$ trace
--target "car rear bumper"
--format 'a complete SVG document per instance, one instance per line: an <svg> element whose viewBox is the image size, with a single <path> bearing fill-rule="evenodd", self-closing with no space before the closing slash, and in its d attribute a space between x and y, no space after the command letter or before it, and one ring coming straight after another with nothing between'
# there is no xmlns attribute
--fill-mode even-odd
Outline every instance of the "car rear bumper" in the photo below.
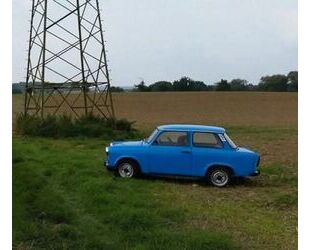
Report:
<svg viewBox="0 0 310 250"><path fill-rule="evenodd" d="M260 175L260 170L255 170L254 173L251 174L251 176L256 176Z"/></svg>

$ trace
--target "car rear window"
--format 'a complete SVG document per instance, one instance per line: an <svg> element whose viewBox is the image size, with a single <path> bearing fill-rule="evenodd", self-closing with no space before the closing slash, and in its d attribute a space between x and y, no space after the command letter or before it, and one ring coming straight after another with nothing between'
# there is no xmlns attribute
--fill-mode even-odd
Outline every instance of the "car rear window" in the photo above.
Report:
<svg viewBox="0 0 310 250"><path fill-rule="evenodd" d="M199 147L211 147L220 148L224 146L218 137L218 136L212 133L204 132L195 132L193 135L193 145Z"/></svg>

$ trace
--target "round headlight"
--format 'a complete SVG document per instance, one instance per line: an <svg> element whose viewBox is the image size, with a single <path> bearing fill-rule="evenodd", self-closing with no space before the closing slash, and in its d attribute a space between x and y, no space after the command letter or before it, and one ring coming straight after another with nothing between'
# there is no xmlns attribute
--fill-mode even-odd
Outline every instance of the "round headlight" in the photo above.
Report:
<svg viewBox="0 0 310 250"><path fill-rule="evenodd" d="M107 154L109 151L109 147L106 147L105 150Z"/></svg>

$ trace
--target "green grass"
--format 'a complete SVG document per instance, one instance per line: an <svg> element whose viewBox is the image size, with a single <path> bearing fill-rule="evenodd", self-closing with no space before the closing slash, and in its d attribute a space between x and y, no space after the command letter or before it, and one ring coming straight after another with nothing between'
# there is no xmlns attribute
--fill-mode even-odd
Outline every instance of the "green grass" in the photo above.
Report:
<svg viewBox="0 0 310 250"><path fill-rule="evenodd" d="M66 140L30 139L14 138L13 161L14 165L13 174L13 247L90 249L230 249L235 247L228 234L211 230L204 230L196 228L190 229L185 228L186 218L183 209L168 206L164 207L156 198L156 194L166 185L162 182L139 179L135 180L122 180L106 173L102 167L104 142L95 140Z"/></svg>
<svg viewBox="0 0 310 250"><path fill-rule="evenodd" d="M108 142L97 139L51 139L14 137L13 142L13 247L20 249L189 249L297 249L297 171L296 164L291 164L290 159L270 156L262 165L262 176L249 180L241 180L227 188L221 189L211 187L202 182L149 178L126 180L115 177L103 169L104 147ZM232 137L237 138L242 142L251 144L255 149L261 150L260 143L267 138L273 146L292 136L296 137L296 130L292 129L277 130L269 129L265 131L259 129L255 134L255 128L246 128L244 132L239 128L230 128ZM257 135L257 142L249 140ZM290 140L284 142L290 146Z"/></svg>

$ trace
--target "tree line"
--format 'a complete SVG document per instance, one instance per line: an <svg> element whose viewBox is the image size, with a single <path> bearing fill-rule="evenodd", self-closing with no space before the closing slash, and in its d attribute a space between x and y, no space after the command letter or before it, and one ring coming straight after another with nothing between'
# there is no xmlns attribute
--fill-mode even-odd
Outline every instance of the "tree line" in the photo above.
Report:
<svg viewBox="0 0 310 250"><path fill-rule="evenodd" d="M287 92L298 92L298 71L292 71L285 75L279 74L268 76L263 76L257 85L250 83L244 79L235 79L228 81L223 79L211 85L208 85L201 81L197 81L192 79L188 77L183 77L180 79L172 82L166 81L159 81L152 84L148 85L143 81L138 84L134 86L134 91L144 92L177 91L264 91ZM123 91L119 87L118 92Z"/></svg>
<svg viewBox="0 0 310 250"><path fill-rule="evenodd" d="M148 85L143 81L136 85L134 87L131 91L144 92L151 92L174 91L262 91L285 92L298 92L298 71L290 71L287 75L279 74L268 76L263 76L257 85L250 83L244 79L234 79L230 81L222 79L219 81L211 85L207 85L202 81L197 81L185 76L179 79L172 82L166 81L158 81L152 84ZM17 84L13 84L12 89L13 94L23 93L24 83ZM113 92L123 92L126 90L121 87L115 86L111 86L110 89Z"/></svg>

